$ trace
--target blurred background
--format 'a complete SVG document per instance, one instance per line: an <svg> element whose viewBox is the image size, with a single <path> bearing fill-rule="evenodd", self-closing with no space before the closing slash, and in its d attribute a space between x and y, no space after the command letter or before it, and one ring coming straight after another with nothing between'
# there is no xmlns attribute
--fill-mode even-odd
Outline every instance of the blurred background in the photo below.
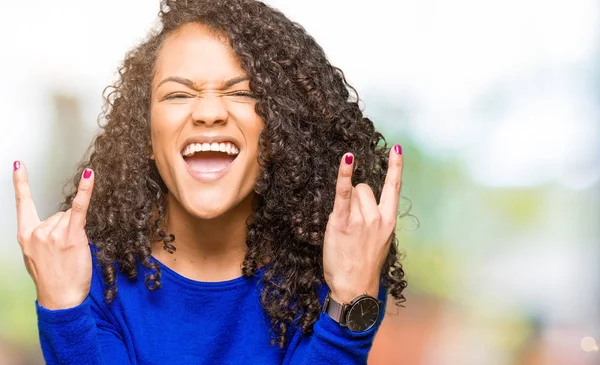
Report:
<svg viewBox="0 0 600 365"><path fill-rule="evenodd" d="M410 219L399 220L398 230L408 281L405 308L390 307L371 353L370 365L501 365L600 364L598 345L600 338L600 3L594 0L420 0L372 0L365 2L306 0L269 0L271 4L304 26L325 48L333 64L342 68L361 96L365 111L391 143L402 143L405 153L404 196L410 199L419 227ZM20 159L28 165L32 192L42 220L56 211L64 182L69 179L96 131L103 88L115 80L115 72L126 51L140 41L155 24L158 0L36 1L2 1L0 29L0 165L5 167L0 183L0 365L42 364L36 327L34 286L25 271L16 237L16 219L11 174L13 160Z"/></svg>

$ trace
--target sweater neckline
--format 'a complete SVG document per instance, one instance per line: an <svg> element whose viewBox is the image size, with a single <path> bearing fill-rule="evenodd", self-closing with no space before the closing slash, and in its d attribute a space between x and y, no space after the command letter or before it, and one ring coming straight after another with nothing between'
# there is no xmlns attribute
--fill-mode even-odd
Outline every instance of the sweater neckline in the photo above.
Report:
<svg viewBox="0 0 600 365"><path fill-rule="evenodd" d="M194 280L186 277L178 273L170 268L155 257L151 255L151 259L159 265L162 274L176 282L199 289L205 289L205 290L231 288L241 285L253 278L241 276L231 279L222 281L212 282ZM258 270L262 272L262 269Z"/></svg>

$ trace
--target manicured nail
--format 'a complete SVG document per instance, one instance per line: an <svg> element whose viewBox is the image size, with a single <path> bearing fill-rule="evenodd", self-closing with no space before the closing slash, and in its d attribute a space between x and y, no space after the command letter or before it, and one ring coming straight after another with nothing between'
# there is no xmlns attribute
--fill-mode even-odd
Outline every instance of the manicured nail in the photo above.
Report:
<svg viewBox="0 0 600 365"><path fill-rule="evenodd" d="M90 178L92 174L92 170L86 168L84 171L83 177L86 179L89 179Z"/></svg>
<svg viewBox="0 0 600 365"><path fill-rule="evenodd" d="M394 146L394 150L396 153L397 154L402 155L402 149L401 145L398 144Z"/></svg>
<svg viewBox="0 0 600 365"><path fill-rule="evenodd" d="M14 161L13 166L13 171L15 171L19 169L20 169L20 161Z"/></svg>
<svg viewBox="0 0 600 365"><path fill-rule="evenodd" d="M347 154L345 157L345 162L347 165L351 165L353 161L354 157L352 154Z"/></svg>

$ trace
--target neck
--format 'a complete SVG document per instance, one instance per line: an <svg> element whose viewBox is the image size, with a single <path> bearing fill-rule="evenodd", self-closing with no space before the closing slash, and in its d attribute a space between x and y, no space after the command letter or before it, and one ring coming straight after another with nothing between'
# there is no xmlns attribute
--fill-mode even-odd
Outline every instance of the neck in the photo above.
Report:
<svg viewBox="0 0 600 365"><path fill-rule="evenodd" d="M172 195L168 193L167 200L167 209L165 221L166 231L174 235L176 240L172 243L176 250L171 254L164 250L162 241L153 243L152 252L154 257L173 270L185 277L199 281L212 282L230 280L242 275L241 267L247 250L246 240L247 234L247 226L246 221L252 212L252 195L245 199L237 206L220 216L210 219L203 219L190 215Z"/></svg>

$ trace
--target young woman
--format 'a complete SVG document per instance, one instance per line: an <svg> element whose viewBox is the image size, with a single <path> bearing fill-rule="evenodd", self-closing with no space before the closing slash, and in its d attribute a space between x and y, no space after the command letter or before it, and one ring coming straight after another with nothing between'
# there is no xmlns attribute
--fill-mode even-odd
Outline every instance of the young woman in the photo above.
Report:
<svg viewBox="0 0 600 365"><path fill-rule="evenodd" d="M160 9L162 29L127 54L118 80L106 97L105 122L74 179L74 191L66 197L61 211L40 223L28 185L25 165L15 161L14 174L18 219L18 237L28 270L37 288L37 312L41 345L47 364L364 364L383 313L388 292L399 305L405 285L394 234L401 183L402 149L398 144L388 151L383 137L362 114L341 71L330 64L321 48L301 27L261 2L248 0L164 0Z"/></svg>

